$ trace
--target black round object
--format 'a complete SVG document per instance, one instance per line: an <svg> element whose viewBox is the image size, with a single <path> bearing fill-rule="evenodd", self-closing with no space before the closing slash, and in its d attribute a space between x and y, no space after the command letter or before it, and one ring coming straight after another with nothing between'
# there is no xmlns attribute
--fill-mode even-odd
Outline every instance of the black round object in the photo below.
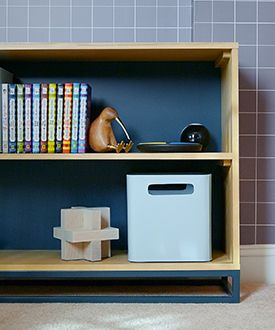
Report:
<svg viewBox="0 0 275 330"><path fill-rule="evenodd" d="M187 142L198 143L202 145L203 146L202 150L204 151L208 148L207 147L210 142L210 136L209 132L206 127L201 124L197 123L192 123L187 126L183 129L181 133L180 140L182 142Z"/></svg>
<svg viewBox="0 0 275 330"><path fill-rule="evenodd" d="M202 150L202 145L201 145L197 143L190 143L186 142L186 143L179 142L175 143L176 142L172 143L140 143L137 145L137 149L141 152L170 152L197 152Z"/></svg>

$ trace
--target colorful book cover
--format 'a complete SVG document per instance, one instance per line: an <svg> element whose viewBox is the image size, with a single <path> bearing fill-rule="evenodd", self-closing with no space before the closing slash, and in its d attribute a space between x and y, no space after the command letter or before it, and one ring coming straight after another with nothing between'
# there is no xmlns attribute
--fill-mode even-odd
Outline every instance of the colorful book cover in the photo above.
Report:
<svg viewBox="0 0 275 330"><path fill-rule="evenodd" d="M58 153L62 153L63 130L63 120L64 100L64 88L63 84L58 84L57 89L57 105L56 124L56 152Z"/></svg>
<svg viewBox="0 0 275 330"><path fill-rule="evenodd" d="M71 140L71 153L77 153L78 151L78 141L79 121L79 108L80 88L80 83L73 83L73 94L72 99L73 97L72 110L72 121Z"/></svg>
<svg viewBox="0 0 275 330"><path fill-rule="evenodd" d="M24 151L24 85L22 84L17 84L17 98L16 102L17 106L17 153L23 153Z"/></svg>
<svg viewBox="0 0 275 330"><path fill-rule="evenodd" d="M24 149L25 153L31 153L32 151L32 105L31 107L32 101L32 85L30 84L25 84L24 89L25 87L25 98L24 103L25 101L24 108L24 127L25 131L24 138Z"/></svg>
<svg viewBox="0 0 275 330"><path fill-rule="evenodd" d="M2 152L4 153L8 153L8 144L9 140L8 129L8 85L7 83L3 83L2 86Z"/></svg>
<svg viewBox="0 0 275 330"><path fill-rule="evenodd" d="M40 123L41 127L40 126L41 131L40 132L41 136L40 143L40 152L43 153L47 153L48 149L48 84L43 83L42 85L41 83L41 119Z"/></svg>
<svg viewBox="0 0 275 330"><path fill-rule="evenodd" d="M48 153L54 153L55 151L55 136L56 116L56 85L55 83L51 83L50 85L49 83L49 101L48 120Z"/></svg>
<svg viewBox="0 0 275 330"><path fill-rule="evenodd" d="M17 131L16 122L16 84L9 84L8 87L8 104L9 102L8 110L8 114L9 122L8 120L9 130L9 153L16 153L17 150L16 145L16 129Z"/></svg>
<svg viewBox="0 0 275 330"><path fill-rule="evenodd" d="M63 153L70 153L71 135L71 125L72 105L72 83L66 83L64 89L64 111L63 132L63 145L62 147Z"/></svg>
<svg viewBox="0 0 275 330"><path fill-rule="evenodd" d="M39 153L40 149L40 84L33 84L32 105L32 138L33 146L32 144L33 153Z"/></svg>
<svg viewBox="0 0 275 330"><path fill-rule="evenodd" d="M90 122L90 115L91 101L90 103L91 95L91 89L89 85L85 83L81 83L80 88L80 108L79 123L79 127L78 148L78 153L85 153L88 149L88 144L87 140L88 130Z"/></svg>

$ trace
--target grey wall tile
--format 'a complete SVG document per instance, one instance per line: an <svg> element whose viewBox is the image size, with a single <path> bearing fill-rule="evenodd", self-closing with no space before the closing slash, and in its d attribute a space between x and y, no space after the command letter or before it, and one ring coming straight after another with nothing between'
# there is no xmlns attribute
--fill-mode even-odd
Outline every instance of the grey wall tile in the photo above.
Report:
<svg viewBox="0 0 275 330"><path fill-rule="evenodd" d="M252 158L241 158L240 161L240 179L255 179L256 167L256 159Z"/></svg>
<svg viewBox="0 0 275 330"><path fill-rule="evenodd" d="M259 62L259 66L262 67L275 67L275 46L259 46L258 48Z"/></svg>
<svg viewBox="0 0 275 330"><path fill-rule="evenodd" d="M27 20L28 15L28 11L27 7L9 7L8 12L8 23L7 21L8 27L25 27L27 26L28 18Z"/></svg>
<svg viewBox="0 0 275 330"><path fill-rule="evenodd" d="M258 70L259 82L259 89L275 89L275 68L273 69L260 69Z"/></svg>
<svg viewBox="0 0 275 330"><path fill-rule="evenodd" d="M275 45L275 25L273 24L259 24L258 30L259 40L259 45Z"/></svg>
<svg viewBox="0 0 275 330"><path fill-rule="evenodd" d="M257 223L260 224L275 224L275 203L258 203L257 206Z"/></svg>
<svg viewBox="0 0 275 330"><path fill-rule="evenodd" d="M2 8L0 8L0 27L6 27L7 22L6 21L6 8L4 7Z"/></svg>
<svg viewBox="0 0 275 330"><path fill-rule="evenodd" d="M256 69L241 68L239 71L239 85L240 89L255 89L256 87Z"/></svg>
<svg viewBox="0 0 275 330"><path fill-rule="evenodd" d="M243 44L250 45L248 44L255 45L256 43L256 24L237 24L236 27L236 41L242 44Z"/></svg>
<svg viewBox="0 0 275 330"><path fill-rule="evenodd" d="M197 22L212 22L212 2L210 1L195 1L194 4L194 21Z"/></svg>
<svg viewBox="0 0 275 330"><path fill-rule="evenodd" d="M157 10L157 21L158 27L176 27L177 25L177 8L175 7L159 7Z"/></svg>
<svg viewBox="0 0 275 330"><path fill-rule="evenodd" d="M240 231L240 240L241 244L246 245L255 244L255 226L241 226Z"/></svg>
<svg viewBox="0 0 275 330"><path fill-rule="evenodd" d="M93 41L96 42L113 42L113 29L111 28L104 29L100 28L94 28L93 31Z"/></svg>
<svg viewBox="0 0 275 330"><path fill-rule="evenodd" d="M258 111L261 112L275 112L275 91L259 91L258 94Z"/></svg>
<svg viewBox="0 0 275 330"><path fill-rule="evenodd" d="M139 6L156 6L156 1L158 0L136 0L136 5Z"/></svg>
<svg viewBox="0 0 275 330"><path fill-rule="evenodd" d="M240 206L240 223L243 224L251 224L251 225L255 224L255 204L253 203L241 203Z"/></svg>
<svg viewBox="0 0 275 330"><path fill-rule="evenodd" d="M0 42L6 42L7 41L6 38L6 28L0 28Z"/></svg>
<svg viewBox="0 0 275 330"><path fill-rule="evenodd" d="M9 7L16 6L27 6L28 4L28 0L8 0L8 5Z"/></svg>
<svg viewBox="0 0 275 330"><path fill-rule="evenodd" d="M239 128L240 134L255 134L256 132L256 114L245 114L241 113L239 116Z"/></svg>
<svg viewBox="0 0 275 330"><path fill-rule="evenodd" d="M229 42L234 41L234 25L232 24L215 24L217 23L213 24L213 41L218 42Z"/></svg>
<svg viewBox="0 0 275 330"><path fill-rule="evenodd" d="M49 40L49 29L47 28L30 28L29 31L29 41L32 42L48 42Z"/></svg>
<svg viewBox="0 0 275 330"><path fill-rule="evenodd" d="M51 6L66 6L64 7L68 6L68 0L55 0L51 2ZM31 1L35 1L37 0L33 0Z"/></svg>
<svg viewBox="0 0 275 330"><path fill-rule="evenodd" d="M257 139L257 156L260 157L275 157L275 136L258 136Z"/></svg>
<svg viewBox="0 0 275 330"><path fill-rule="evenodd" d="M114 23L116 27L134 27L134 7L116 7L115 10L115 21Z"/></svg>
<svg viewBox="0 0 275 330"><path fill-rule="evenodd" d="M273 181L258 181L257 184L257 192L258 202L274 202L275 198L275 182Z"/></svg>
<svg viewBox="0 0 275 330"><path fill-rule="evenodd" d="M52 7L50 10L50 26L53 27L69 27L70 25L70 8L68 7Z"/></svg>
<svg viewBox="0 0 275 330"><path fill-rule="evenodd" d="M5 7L6 7L6 2L7 4L6 0L0 0L0 6Z"/></svg>
<svg viewBox="0 0 275 330"><path fill-rule="evenodd" d="M234 20L234 2L232 1L216 1L214 2L213 11L213 22L233 22Z"/></svg>
<svg viewBox="0 0 275 330"><path fill-rule="evenodd" d="M111 7L94 7L93 10L93 23L94 27L113 27L113 8Z"/></svg>
<svg viewBox="0 0 275 330"><path fill-rule="evenodd" d="M259 113L258 118L258 134L275 134L275 113Z"/></svg>
<svg viewBox="0 0 275 330"><path fill-rule="evenodd" d="M72 41L75 42L91 42L92 38L92 30L89 28L78 28L76 29L72 29Z"/></svg>
<svg viewBox="0 0 275 330"><path fill-rule="evenodd" d="M177 40L177 30L175 29L158 29L157 32L157 41L160 42L176 42Z"/></svg>
<svg viewBox="0 0 275 330"><path fill-rule="evenodd" d="M256 20L256 1L237 1L236 4L236 21L239 22L255 22Z"/></svg>
<svg viewBox="0 0 275 330"><path fill-rule="evenodd" d="M245 112L252 112L252 113L256 111L256 92L254 91L240 91L239 94L239 111L240 113Z"/></svg>
<svg viewBox="0 0 275 330"><path fill-rule="evenodd" d="M30 27L48 27L49 25L49 10L45 10L45 8L41 7L30 7L29 12L29 23Z"/></svg>
<svg viewBox="0 0 275 330"><path fill-rule="evenodd" d="M259 22L275 22L275 3L273 2L259 2L258 17Z"/></svg>
<svg viewBox="0 0 275 330"><path fill-rule="evenodd" d="M274 244L275 242L275 226L257 226L257 239L256 244Z"/></svg>
<svg viewBox="0 0 275 330"><path fill-rule="evenodd" d="M93 0L93 5L96 6L100 6L98 7L103 6L111 6L112 8L113 4L113 0Z"/></svg>
<svg viewBox="0 0 275 330"><path fill-rule="evenodd" d="M29 6L41 6L48 7L50 4L50 0L29 0ZM55 3L57 1L51 1ZM67 6L68 4L68 0L66 4Z"/></svg>
<svg viewBox="0 0 275 330"><path fill-rule="evenodd" d="M257 50L256 46L240 46L239 49L239 66L242 67L255 67L256 65L256 56Z"/></svg>
<svg viewBox="0 0 275 330"><path fill-rule="evenodd" d="M156 25L156 8L154 7L137 7L136 12L136 23L137 27L155 27Z"/></svg>
<svg viewBox="0 0 275 330"><path fill-rule="evenodd" d="M251 181L241 181L240 184L240 201L243 202L255 202L255 182Z"/></svg>
<svg viewBox="0 0 275 330"><path fill-rule="evenodd" d="M179 0L179 5L182 6L192 6L192 0Z"/></svg>
<svg viewBox="0 0 275 330"><path fill-rule="evenodd" d="M66 28L53 28L51 29L50 30L50 38L52 42L70 42L70 29Z"/></svg>
<svg viewBox="0 0 275 330"><path fill-rule="evenodd" d="M180 29L179 32L179 41L182 42L191 42L192 40L192 29L190 28L188 29Z"/></svg>
<svg viewBox="0 0 275 330"><path fill-rule="evenodd" d="M8 28L8 41L11 42L27 42L28 39L27 34L27 28Z"/></svg>
<svg viewBox="0 0 275 330"><path fill-rule="evenodd" d="M158 0L158 6L177 6L177 0Z"/></svg>
<svg viewBox="0 0 275 330"><path fill-rule="evenodd" d="M135 0L114 0L114 5L115 7L120 6L132 6L132 8L135 4Z"/></svg>
<svg viewBox="0 0 275 330"><path fill-rule="evenodd" d="M192 8L190 7L180 7L179 10L179 26L182 27L192 27Z"/></svg>
<svg viewBox="0 0 275 330"><path fill-rule="evenodd" d="M156 42L156 30L155 28L153 29L137 29L136 32L136 41L139 42Z"/></svg>
<svg viewBox="0 0 275 330"><path fill-rule="evenodd" d="M88 27L92 26L92 12L90 8L88 7L74 7L72 11L72 26L75 27Z"/></svg>
<svg viewBox="0 0 275 330"><path fill-rule="evenodd" d="M257 176L259 180L262 179L270 180L270 179L274 180L275 178L275 160L273 159L258 159L257 162Z"/></svg>
<svg viewBox="0 0 275 330"><path fill-rule="evenodd" d="M87 7L91 6L92 3L91 0L72 0L72 6L76 7L80 7L82 6Z"/></svg>
<svg viewBox="0 0 275 330"><path fill-rule="evenodd" d="M239 139L240 157L256 157L256 136L240 136Z"/></svg>
<svg viewBox="0 0 275 330"><path fill-rule="evenodd" d="M134 42L134 29L115 29L114 32L114 41L117 42Z"/></svg>
<svg viewBox="0 0 275 330"><path fill-rule="evenodd" d="M212 35L212 28L211 24L205 23L195 23L193 26L193 41L198 42L206 42L211 41Z"/></svg>

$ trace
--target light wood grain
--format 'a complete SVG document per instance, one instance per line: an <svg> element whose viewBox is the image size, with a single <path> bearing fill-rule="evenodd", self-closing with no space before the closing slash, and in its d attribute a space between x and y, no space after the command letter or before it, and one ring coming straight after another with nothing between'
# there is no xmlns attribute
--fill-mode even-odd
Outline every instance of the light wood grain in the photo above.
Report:
<svg viewBox="0 0 275 330"><path fill-rule="evenodd" d="M134 263L128 262L127 253L123 251L116 251L111 258L104 259L101 261L92 263L85 261L67 261L61 260L60 251L28 251L19 250L7 251L0 251L0 271L44 271L48 270L53 271L106 271L131 271L139 270L143 271L172 270L227 270L238 269L239 265L233 263L231 259L224 253L220 251L213 251L213 259L211 262L189 263Z"/></svg>

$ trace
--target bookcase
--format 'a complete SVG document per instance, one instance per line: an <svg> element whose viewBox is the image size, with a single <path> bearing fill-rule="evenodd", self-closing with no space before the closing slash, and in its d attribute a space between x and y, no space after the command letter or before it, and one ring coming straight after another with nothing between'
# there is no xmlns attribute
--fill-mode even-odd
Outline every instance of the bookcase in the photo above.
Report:
<svg viewBox="0 0 275 330"><path fill-rule="evenodd" d="M90 83L92 90L92 110L94 114L107 105L115 107L132 135L134 143L148 141L179 141L179 130L191 122L202 122L210 131L213 140L207 152L187 153L140 153L135 149L128 154L102 153L68 154L0 154L0 249L0 276L4 283L15 280L48 281L68 280L71 286L77 281L91 281L93 290L89 293L75 294L78 292L62 294L58 289L63 285L54 282L57 288L52 294L9 293L4 290L0 297L0 301L23 301L150 302L238 302L240 261L239 254L239 183L238 116L238 45L234 43L77 44L71 43L9 44L0 44L0 66L14 73L23 82L49 82L82 81ZM126 176L128 172L170 172L177 173L194 171L207 171L213 174L213 227L212 234L213 258L211 262L195 263L129 263L127 257ZM100 262L74 261L64 261L60 260L59 242L52 237L52 228L59 225L60 209L76 205L99 206L111 206L111 225L120 229L120 239L113 247L113 256ZM225 290L221 295L211 291L206 294L182 294L180 290L177 294L142 293L141 285L150 281L149 286L158 281L162 281L162 291L166 282L184 285L191 288L194 280L204 280L203 284L220 284ZM133 282L139 290L124 295L124 282ZM98 292L93 291L104 283L117 289L115 294L108 291Z"/></svg>

